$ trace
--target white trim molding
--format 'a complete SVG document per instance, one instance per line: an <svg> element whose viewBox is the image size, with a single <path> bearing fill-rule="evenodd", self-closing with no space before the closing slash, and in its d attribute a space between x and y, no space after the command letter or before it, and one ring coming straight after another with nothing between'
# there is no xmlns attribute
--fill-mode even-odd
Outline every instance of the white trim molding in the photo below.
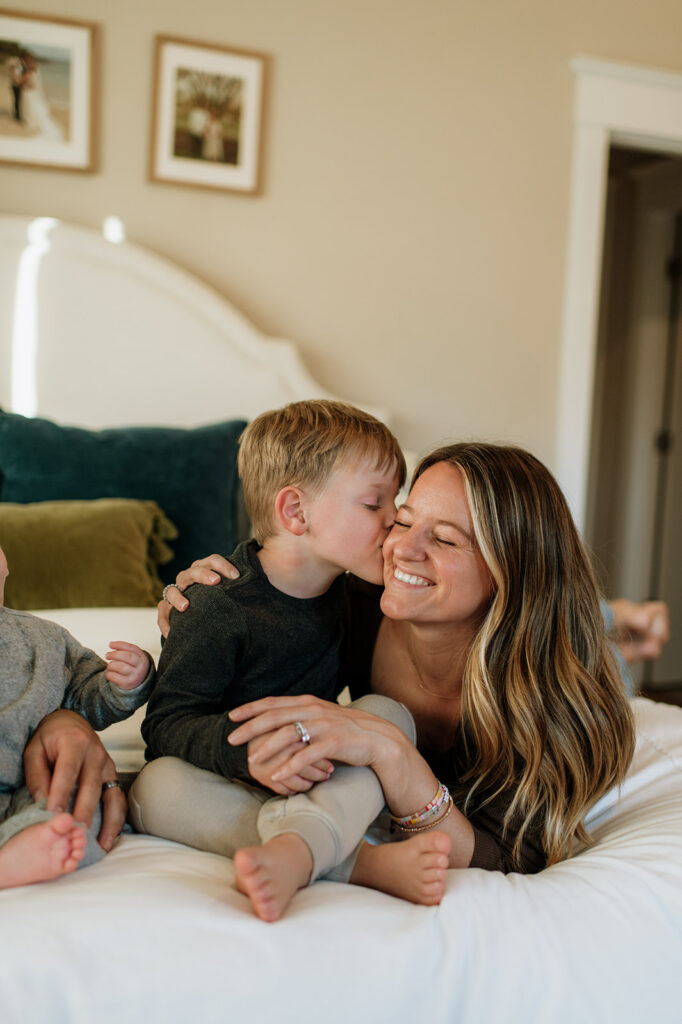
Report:
<svg viewBox="0 0 682 1024"><path fill-rule="evenodd" d="M614 144L661 152L682 153L682 75L577 57L570 63L575 76L574 133L571 191L560 359L556 457L557 475L570 504L579 529L583 529L585 521L599 305L609 149Z"/></svg>

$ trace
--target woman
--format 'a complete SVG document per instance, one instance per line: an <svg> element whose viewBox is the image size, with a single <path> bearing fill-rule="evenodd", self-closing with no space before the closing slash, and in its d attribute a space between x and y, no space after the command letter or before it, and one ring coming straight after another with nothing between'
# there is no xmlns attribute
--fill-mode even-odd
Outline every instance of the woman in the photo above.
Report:
<svg viewBox="0 0 682 1024"><path fill-rule="evenodd" d="M564 499L551 474L530 454L513 448L474 443L445 446L423 459L417 468L411 491L384 546L384 590L352 586L347 635L347 677L353 698L373 690L406 704L416 723L417 747L398 729L377 718L308 697L270 698L244 706L230 716L244 723L229 740L249 743L250 762L275 790L321 758L371 767L379 778L389 810L401 834L434 829L449 836L449 866L534 872L569 855L576 842L590 842L584 826L585 813L606 791L623 780L634 750L634 728L625 693L606 639L593 574ZM368 885L383 868L381 847L361 846L352 879ZM446 783L455 798L431 805ZM182 584L202 574L190 570L178 578ZM302 725L311 742L296 742Z"/></svg>

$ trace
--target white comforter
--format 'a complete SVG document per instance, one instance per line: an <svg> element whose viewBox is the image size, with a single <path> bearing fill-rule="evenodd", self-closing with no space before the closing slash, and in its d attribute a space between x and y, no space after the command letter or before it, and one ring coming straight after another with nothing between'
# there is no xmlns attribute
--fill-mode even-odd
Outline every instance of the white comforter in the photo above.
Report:
<svg viewBox="0 0 682 1024"><path fill-rule="evenodd" d="M269 926L254 918L247 900L234 890L232 862L150 837L125 835L105 861L58 881L0 893L0 1021L4 1024L121 1022L281 1022L285 1024L344 1024L373 1021L484 1024L574 1024L578 1022L680 1023L682 1014L682 710L639 699L634 702L639 737L635 759L622 791L603 798L590 817L595 846L536 876L504 875L476 870L450 871L445 899L438 908L420 908L372 891L322 881L297 895L282 921ZM97 647L97 638L73 627L80 639ZM130 630L119 638L144 641ZM124 748L128 765L134 760L130 747Z"/></svg>

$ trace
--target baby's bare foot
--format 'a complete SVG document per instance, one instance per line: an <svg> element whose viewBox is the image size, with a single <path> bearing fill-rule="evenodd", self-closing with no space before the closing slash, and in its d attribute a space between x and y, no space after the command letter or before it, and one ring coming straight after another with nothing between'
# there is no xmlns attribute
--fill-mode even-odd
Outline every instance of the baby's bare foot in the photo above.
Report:
<svg viewBox="0 0 682 1024"><path fill-rule="evenodd" d="M428 831L403 841L376 846L365 844L361 847L350 881L354 884L374 888L417 904L428 905L439 904L443 895L451 845L451 840L445 833L438 831Z"/></svg>
<svg viewBox="0 0 682 1024"><path fill-rule="evenodd" d="M30 826L18 833L0 848L0 889L51 880L75 870L84 856L86 844L86 836L83 828L75 824L72 815L62 812L49 820Z"/></svg>
<svg viewBox="0 0 682 1024"><path fill-rule="evenodd" d="M237 889L249 897L256 913L263 921L272 922L279 919L297 890L308 884L312 869L312 856L306 843L298 836L292 833L286 833L270 840L262 846L245 848L236 852L234 859Z"/></svg>

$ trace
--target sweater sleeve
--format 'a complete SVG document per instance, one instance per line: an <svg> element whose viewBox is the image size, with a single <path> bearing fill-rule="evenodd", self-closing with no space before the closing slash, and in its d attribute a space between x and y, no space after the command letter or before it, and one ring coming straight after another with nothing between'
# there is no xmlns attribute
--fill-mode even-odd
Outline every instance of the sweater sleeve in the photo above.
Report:
<svg viewBox="0 0 682 1024"><path fill-rule="evenodd" d="M83 646L65 630L66 670L68 678L61 707L79 713L96 729L101 730L116 722L126 719L147 700L152 689L155 673L153 659L149 656L150 667L146 678L141 685L132 690L122 690L106 678L107 663L93 651Z"/></svg>
<svg viewBox="0 0 682 1024"><path fill-rule="evenodd" d="M171 612L171 629L164 643L157 674L157 680L142 727L142 733L147 745L146 756L148 760L163 756L176 756L204 769L229 778L249 778L246 747L231 747L227 741L228 734L238 726L228 719L226 693L234 676L247 633L243 616L239 609L216 588L198 586L193 589L189 608L183 613Z"/></svg>
<svg viewBox="0 0 682 1024"><path fill-rule="evenodd" d="M484 830L472 825L474 832L474 850L469 867L480 868L484 870L499 871L506 873L517 872L525 874L537 873L546 866L546 858L532 850L524 849L523 843L519 864L515 862L510 851L492 835Z"/></svg>
<svg viewBox="0 0 682 1024"><path fill-rule="evenodd" d="M514 857L513 849L520 825L520 819L512 820L506 830L504 826L505 815L511 799L511 793L507 791L500 794L480 808L469 813L468 819L474 831L474 852L469 866L506 873L515 872L526 874L536 873L546 867L546 855L543 849L541 823L540 819L532 821L523 836L517 861Z"/></svg>

